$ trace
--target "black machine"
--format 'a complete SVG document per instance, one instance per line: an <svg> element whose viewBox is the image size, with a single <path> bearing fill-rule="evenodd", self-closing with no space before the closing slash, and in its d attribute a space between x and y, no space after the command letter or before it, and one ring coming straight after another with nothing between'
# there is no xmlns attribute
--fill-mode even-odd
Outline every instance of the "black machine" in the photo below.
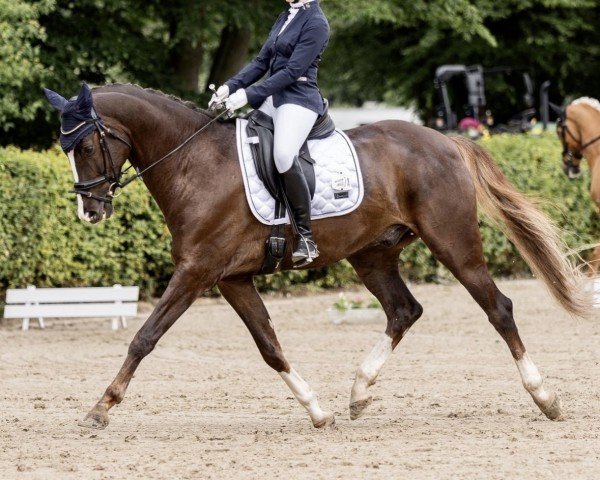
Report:
<svg viewBox="0 0 600 480"><path fill-rule="evenodd" d="M532 120L539 114L545 128L548 121L548 95L549 81L544 82L540 89L540 105L536 109L533 82L527 69L515 67L502 67L484 68L480 65L443 65L436 69L434 84L439 100L434 127L443 131L462 129L463 125L480 124L493 131L525 132L536 122ZM493 91L497 97L495 111L491 108L486 97L486 80L495 75L502 75L513 90L509 92ZM507 97L517 97L516 101L510 102ZM490 78L489 85L496 86Z"/></svg>

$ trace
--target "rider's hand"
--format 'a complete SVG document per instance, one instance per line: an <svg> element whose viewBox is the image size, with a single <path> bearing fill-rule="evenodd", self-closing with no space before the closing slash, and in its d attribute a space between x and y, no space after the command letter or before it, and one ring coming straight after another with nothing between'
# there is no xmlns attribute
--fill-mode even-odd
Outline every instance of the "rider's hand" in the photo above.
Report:
<svg viewBox="0 0 600 480"><path fill-rule="evenodd" d="M245 106L248 102L247 95L245 89L239 89L230 96L227 99L225 103L226 108L231 112L233 112Z"/></svg>
<svg viewBox="0 0 600 480"><path fill-rule="evenodd" d="M211 99L208 105L210 110L211 109L223 103L229 96L229 87L226 85L222 85L217 89L216 93L212 95Z"/></svg>

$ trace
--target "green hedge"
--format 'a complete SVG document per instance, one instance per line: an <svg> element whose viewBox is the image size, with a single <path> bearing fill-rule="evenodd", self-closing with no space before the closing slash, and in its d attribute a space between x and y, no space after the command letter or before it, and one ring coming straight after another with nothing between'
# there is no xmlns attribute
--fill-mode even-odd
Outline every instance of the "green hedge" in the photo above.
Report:
<svg viewBox="0 0 600 480"><path fill-rule="evenodd" d="M161 294L172 271L170 252L170 237L159 210L141 183L135 182L116 202L116 214L111 220L96 226L87 225L77 219L75 198L66 192L71 188L72 178L68 161L59 149L39 153L7 148L0 150L0 295L7 287L22 287L27 285L50 286L110 285L114 283L139 285L144 296ZM573 247L592 243L600 230L600 226L589 197L587 172L579 181L570 181L560 172L560 146L553 135L540 137L501 135L482 141L517 188L554 202L543 207L565 231L565 240ZM339 286L357 281L354 272L345 261L326 269L301 272L296 271L258 278L260 289L287 290L292 284L307 283L315 288ZM511 276L527 274L528 269L508 240L499 232L481 221L486 257L494 275ZM410 279L433 280L450 276L432 257L420 241L406 249L400 260L401 269Z"/></svg>
<svg viewBox="0 0 600 480"><path fill-rule="evenodd" d="M172 271L170 255L170 236L160 212L141 183L134 183L117 202L117 215L108 221L92 227L77 218L75 196L67 192L72 189L73 179L68 160L59 149L38 153L7 148L0 150L0 290L10 287L21 287L31 284L38 286L90 286L111 285L115 283L139 285L144 294L154 293L164 285Z"/></svg>

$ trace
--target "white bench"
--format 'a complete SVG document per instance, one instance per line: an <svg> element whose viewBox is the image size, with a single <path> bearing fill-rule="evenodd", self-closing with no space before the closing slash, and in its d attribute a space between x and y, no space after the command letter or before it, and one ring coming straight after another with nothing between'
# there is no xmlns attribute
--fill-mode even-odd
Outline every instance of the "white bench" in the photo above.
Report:
<svg viewBox="0 0 600 480"><path fill-rule="evenodd" d="M591 293L592 297L593 307L600 309L600 277L596 277L589 280L586 284L584 288L585 291Z"/></svg>
<svg viewBox="0 0 600 480"><path fill-rule="evenodd" d="M118 285L111 287L65 288L38 288L29 285L26 289L11 289L7 290L4 318L10 319L15 318L23 319L22 330L28 330L30 318L37 318L40 328L44 328L44 318L112 318L112 329L117 330L120 323L123 328L127 326L126 317L135 317L137 313L137 303L139 296L139 286L124 287Z"/></svg>

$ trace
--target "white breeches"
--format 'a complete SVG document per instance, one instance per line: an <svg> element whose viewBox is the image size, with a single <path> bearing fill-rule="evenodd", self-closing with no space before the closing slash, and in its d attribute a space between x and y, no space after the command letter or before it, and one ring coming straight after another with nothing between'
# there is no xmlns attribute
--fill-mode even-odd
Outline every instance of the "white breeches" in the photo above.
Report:
<svg viewBox="0 0 600 480"><path fill-rule="evenodd" d="M318 117L317 113L311 110L301 106L293 104L286 104L282 105L277 108L274 107L272 97L268 97L259 109L259 110L268 115L273 119L274 127L274 159L277 170L281 173L285 172L290 169L293 162L294 157L298 156L300 149L307 138Z"/></svg>

